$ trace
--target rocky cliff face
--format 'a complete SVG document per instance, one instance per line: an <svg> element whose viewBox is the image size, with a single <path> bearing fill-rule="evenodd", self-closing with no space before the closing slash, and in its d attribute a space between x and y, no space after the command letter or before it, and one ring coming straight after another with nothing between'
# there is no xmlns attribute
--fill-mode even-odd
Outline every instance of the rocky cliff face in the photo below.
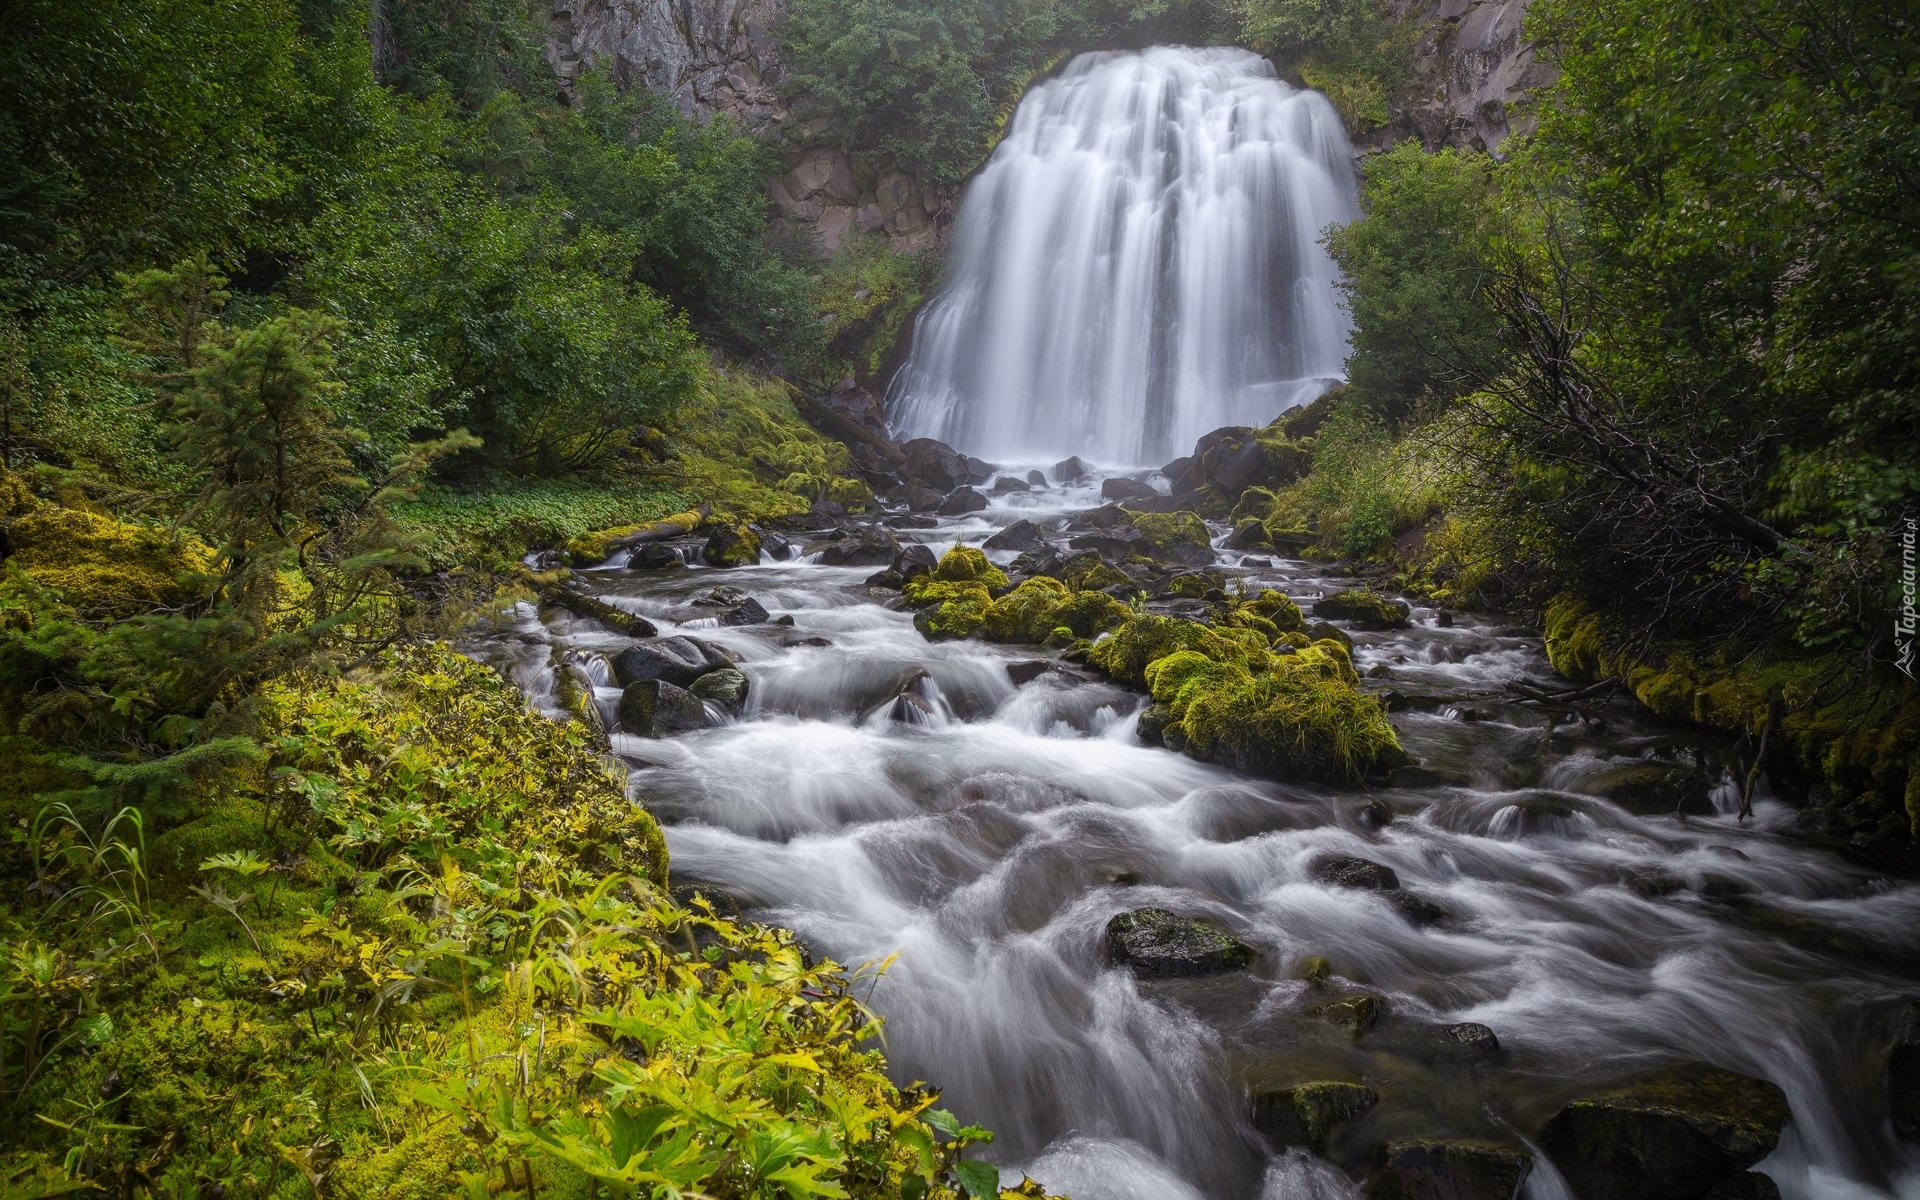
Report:
<svg viewBox="0 0 1920 1200"><path fill-rule="evenodd" d="M781 68L773 29L784 10L784 0L552 0L548 58L566 89L584 68L607 69L620 87L642 85L671 98L684 114L703 120L724 114L752 129L775 135L783 149L787 172L770 181L770 196L783 219L815 231L824 250L834 250L850 231L884 234L898 250L913 251L943 247L958 188L930 186L886 161L855 161L830 121L792 121L776 90Z"/></svg>
<svg viewBox="0 0 1920 1200"><path fill-rule="evenodd" d="M1532 128L1531 102L1536 93L1554 80L1553 69L1535 60L1534 48L1523 39L1523 23L1529 0L1416 0L1400 5L1403 18L1426 24L1415 48L1414 81L1396 101L1390 125L1371 141L1388 142L1416 136L1429 150L1450 146L1495 152L1509 134Z"/></svg>

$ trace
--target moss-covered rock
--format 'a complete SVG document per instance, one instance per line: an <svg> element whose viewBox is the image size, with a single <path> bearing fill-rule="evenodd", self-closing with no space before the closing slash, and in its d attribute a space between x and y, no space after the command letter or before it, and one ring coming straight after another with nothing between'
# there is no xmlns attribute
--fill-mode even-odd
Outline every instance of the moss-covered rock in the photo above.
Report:
<svg viewBox="0 0 1920 1200"><path fill-rule="evenodd" d="M589 531L568 540L563 547L575 566L593 566L604 562L615 549L650 541L685 535L697 529L705 518L701 511L685 511L651 521Z"/></svg>
<svg viewBox="0 0 1920 1200"><path fill-rule="evenodd" d="M1168 513L1140 513L1132 515L1131 524L1144 535L1144 551L1155 561L1192 566L1206 565L1214 560L1210 533L1204 521L1195 513L1188 511L1176 511Z"/></svg>
<svg viewBox="0 0 1920 1200"><path fill-rule="evenodd" d="M973 636L985 623L994 598L982 583L940 580L922 576L907 582L903 590L908 601L918 610L914 620L915 627L930 641L953 640Z"/></svg>
<svg viewBox="0 0 1920 1200"><path fill-rule="evenodd" d="M1131 617L1129 608L1101 592L1077 592L1051 578L1035 576L993 602L985 623L985 635L995 641L1041 643L1054 638L1063 629L1069 638L1087 638L1116 629Z"/></svg>
<svg viewBox="0 0 1920 1200"><path fill-rule="evenodd" d="M962 544L949 550L929 574L933 580L957 582L977 582L990 590L1007 586L1008 579L1005 573L991 563L980 549Z"/></svg>
<svg viewBox="0 0 1920 1200"><path fill-rule="evenodd" d="M1195 650L1212 659L1232 660L1266 648L1255 633L1210 628L1188 620L1152 614L1137 614L1094 647L1089 657L1092 664L1123 685L1143 689L1147 687L1146 671L1150 663L1182 650Z"/></svg>
<svg viewBox="0 0 1920 1200"><path fill-rule="evenodd" d="M842 505L850 511L863 511L874 504L874 494L870 485L861 479L848 477L837 477L830 480L826 487L826 498Z"/></svg>
<svg viewBox="0 0 1920 1200"><path fill-rule="evenodd" d="M0 535L9 551L5 562L19 568L34 582L58 592L65 603L85 614L105 618L186 604L205 590L200 580L215 568L214 551L194 537L157 526L123 521L98 512L68 507L35 498L18 476L1 472Z"/></svg>
<svg viewBox="0 0 1920 1200"><path fill-rule="evenodd" d="M1288 1089L1253 1096L1253 1124L1277 1150L1301 1146L1321 1156L1326 1153L1328 1136L1336 1128L1361 1116L1379 1102L1379 1094L1371 1088L1354 1083L1321 1081L1304 1083Z"/></svg>
<svg viewBox="0 0 1920 1200"><path fill-rule="evenodd" d="M1515 1200L1532 1166L1531 1158L1522 1151L1495 1143L1460 1140L1415 1140L1389 1143L1382 1152L1380 1165L1369 1175L1363 1195L1369 1200Z"/></svg>
<svg viewBox="0 0 1920 1200"><path fill-rule="evenodd" d="M759 562L762 548L760 536L745 523L720 525L710 533L702 552L703 559L712 567L731 568L753 565Z"/></svg>
<svg viewBox="0 0 1920 1200"><path fill-rule="evenodd" d="M1326 620L1346 620L1363 629L1380 630L1407 627L1410 619L1410 608L1405 602L1391 599L1367 589L1353 589L1329 594L1314 604L1314 616Z"/></svg>
<svg viewBox="0 0 1920 1200"><path fill-rule="evenodd" d="M1148 908L1119 914L1109 921L1106 932L1107 951L1111 962L1131 968L1136 975L1145 978L1188 977L1234 970L1247 965L1254 956L1249 946L1208 924L1158 908Z"/></svg>
<svg viewBox="0 0 1920 1200"><path fill-rule="evenodd" d="M1344 646L1323 640L1291 654L1245 653L1222 660L1186 649L1151 661L1144 673L1153 699L1168 706L1170 718L1161 736L1195 757L1274 777L1357 781L1370 768L1398 766L1408 760L1377 701L1362 693Z"/></svg>
<svg viewBox="0 0 1920 1200"><path fill-rule="evenodd" d="M1741 1174L1772 1152L1790 1115L1783 1092L1772 1083L1699 1064L1686 1064L1650 1072L1626 1083L1571 1102L1549 1121L1538 1139L1581 1200L1697 1200L1716 1185Z"/></svg>

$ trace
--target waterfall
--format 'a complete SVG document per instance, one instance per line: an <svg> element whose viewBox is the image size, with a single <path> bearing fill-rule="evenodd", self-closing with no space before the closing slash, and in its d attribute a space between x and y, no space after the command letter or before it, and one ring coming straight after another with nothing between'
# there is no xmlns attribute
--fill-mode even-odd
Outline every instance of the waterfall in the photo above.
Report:
<svg viewBox="0 0 1920 1200"><path fill-rule="evenodd" d="M1349 142L1325 97L1289 88L1263 58L1238 48L1156 48L1140 54L1087 53L1026 95L1004 140L964 196L956 226L951 275L917 320L911 357L892 384L895 425L989 458L1026 461L1081 453L1108 464L1155 465L1187 451L1201 434L1224 425L1259 425L1320 394L1341 377L1348 326L1320 234L1357 213Z"/></svg>

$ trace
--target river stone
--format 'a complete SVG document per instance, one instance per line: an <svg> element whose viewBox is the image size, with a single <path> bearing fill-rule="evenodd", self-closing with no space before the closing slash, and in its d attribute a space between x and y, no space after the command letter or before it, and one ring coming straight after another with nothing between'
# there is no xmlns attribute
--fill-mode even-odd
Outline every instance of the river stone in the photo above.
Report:
<svg viewBox="0 0 1920 1200"><path fill-rule="evenodd" d="M1355 1120L1379 1102L1378 1093L1366 1086L1342 1082L1309 1082L1281 1091L1264 1093L1253 1097L1253 1125L1277 1149L1304 1147L1319 1155L1325 1155L1328 1134L1337 1126Z"/></svg>
<svg viewBox="0 0 1920 1200"><path fill-rule="evenodd" d="M967 482L974 484L984 484L993 478L997 469L994 465L978 458L969 456L964 458L967 475Z"/></svg>
<svg viewBox="0 0 1920 1200"><path fill-rule="evenodd" d="M1547 1123L1539 1138L1540 1147L1550 1156L1580 1200L1694 1200L1744 1172L1772 1152L1790 1115L1783 1092L1771 1083L1700 1064L1685 1064L1649 1072L1628 1082L1569 1103Z"/></svg>
<svg viewBox="0 0 1920 1200"><path fill-rule="evenodd" d="M1447 1026L1446 1033L1456 1042L1470 1049L1487 1053L1497 1052L1500 1046L1496 1035L1490 1028L1482 1024L1471 1022L1464 1022Z"/></svg>
<svg viewBox="0 0 1920 1200"><path fill-rule="evenodd" d="M1311 1007L1309 1014L1345 1030L1353 1040L1357 1041L1376 1024L1381 1014L1382 1002L1378 997L1363 992Z"/></svg>
<svg viewBox="0 0 1920 1200"><path fill-rule="evenodd" d="M1314 616L1326 620L1345 620L1362 629L1377 630L1403 628L1409 626L1411 609L1405 602L1389 599L1367 589L1353 589L1329 594L1315 603L1313 610Z"/></svg>
<svg viewBox="0 0 1920 1200"><path fill-rule="evenodd" d="M735 712L740 711L746 700L749 688L748 678L736 668L724 667L701 676L688 689L691 694L703 700L711 701Z"/></svg>
<svg viewBox="0 0 1920 1200"><path fill-rule="evenodd" d="M1890 1112L1896 1133L1901 1137L1911 1140L1920 1140L1920 1000L1912 1000L1902 1015L1888 1059L1886 1075Z"/></svg>
<svg viewBox="0 0 1920 1200"><path fill-rule="evenodd" d="M984 549L992 551L1008 551L1024 553L1044 544L1044 532L1031 520L1021 519L1014 522L987 539L983 544Z"/></svg>
<svg viewBox="0 0 1920 1200"><path fill-rule="evenodd" d="M769 557L777 561L787 561L795 557L795 550L791 542L779 533L769 530L760 530L762 548Z"/></svg>
<svg viewBox="0 0 1920 1200"><path fill-rule="evenodd" d="M950 517L961 516L986 509L989 503L987 497L971 486L963 486L952 492L936 510L938 515Z"/></svg>
<svg viewBox="0 0 1920 1200"><path fill-rule="evenodd" d="M1311 620L1306 622L1302 631L1306 636L1315 641L1326 639L1338 641L1350 650L1354 647L1352 637L1346 631L1323 621Z"/></svg>
<svg viewBox="0 0 1920 1200"><path fill-rule="evenodd" d="M1117 965L1129 966L1141 978L1191 977L1244 968L1252 959L1253 951L1247 945L1209 925L1156 907L1118 914L1107 925L1107 947L1110 959Z"/></svg>
<svg viewBox="0 0 1920 1200"><path fill-rule="evenodd" d="M1073 484L1085 479L1090 473L1089 468L1076 456L1072 456L1053 465L1051 472L1053 478L1063 484Z"/></svg>
<svg viewBox="0 0 1920 1200"><path fill-rule="evenodd" d="M932 550L925 544L916 542L903 544L891 564L891 570L898 575L902 582L929 573L935 569L938 561Z"/></svg>
<svg viewBox="0 0 1920 1200"><path fill-rule="evenodd" d="M672 544L656 542L644 545L636 549L629 560L628 567L643 570L660 570L684 568L687 564Z"/></svg>
<svg viewBox="0 0 1920 1200"><path fill-rule="evenodd" d="M945 491L918 485L910 485L897 492L898 501L915 513L931 513L938 509L945 499Z"/></svg>
<svg viewBox="0 0 1920 1200"><path fill-rule="evenodd" d="M1160 495L1151 485L1125 477L1112 477L1102 482L1101 495L1103 500L1115 502L1125 502L1131 500L1143 500L1156 498Z"/></svg>
<svg viewBox="0 0 1920 1200"><path fill-rule="evenodd" d="M1397 890L1400 886L1396 873L1390 867L1357 857L1344 855L1322 855L1311 862L1308 869L1310 875L1321 882L1336 887L1384 891Z"/></svg>
<svg viewBox="0 0 1920 1200"><path fill-rule="evenodd" d="M1044 472L1037 470L1030 470L1026 476L1026 480L1033 488L1044 488L1048 486L1048 481Z"/></svg>
<svg viewBox="0 0 1920 1200"><path fill-rule="evenodd" d="M1016 686L1021 686L1055 669L1056 664L1047 660L1026 660L1006 664L1006 672L1011 682Z"/></svg>
<svg viewBox="0 0 1920 1200"><path fill-rule="evenodd" d="M1146 540L1145 535L1139 530L1129 525L1117 525L1111 528L1096 530L1078 534L1070 539L1069 548L1077 550L1092 550L1106 560L1123 560L1138 547L1142 547Z"/></svg>
<svg viewBox="0 0 1920 1200"><path fill-rule="evenodd" d="M970 473L966 458L950 446L930 438L919 438L908 442L901 449L905 458L898 472L908 480L945 492L970 482Z"/></svg>
<svg viewBox="0 0 1920 1200"><path fill-rule="evenodd" d="M1781 1200L1781 1194L1778 1186L1772 1178L1760 1172L1751 1170L1743 1172L1717 1184L1705 1195L1704 1200Z"/></svg>
<svg viewBox="0 0 1920 1200"><path fill-rule="evenodd" d="M700 699L685 689L660 679L650 679L633 683L623 690L618 707L619 724L625 732L639 737L660 738L704 728L707 722L706 713Z"/></svg>
<svg viewBox="0 0 1920 1200"><path fill-rule="evenodd" d="M993 491L996 495L1017 492L1028 492L1032 490L1031 485L1024 480L1011 476L1003 476L994 481Z"/></svg>
<svg viewBox="0 0 1920 1200"><path fill-rule="evenodd" d="M869 528L860 530L857 534L832 543L823 550L819 561L826 566L890 566L901 550L899 541L883 530Z"/></svg>
<svg viewBox="0 0 1920 1200"><path fill-rule="evenodd" d="M1075 531L1090 530L1103 530L1131 524L1131 515L1123 508L1114 504L1107 504L1096 508L1078 511L1072 514L1068 528Z"/></svg>
<svg viewBox="0 0 1920 1200"><path fill-rule="evenodd" d="M1452 915L1448 910L1411 892L1395 889L1380 892L1380 897L1404 919L1415 926L1426 927L1445 921Z"/></svg>
<svg viewBox="0 0 1920 1200"><path fill-rule="evenodd" d="M728 627L738 627L766 623L770 615L763 605L751 595L719 617L720 625Z"/></svg>
<svg viewBox="0 0 1920 1200"><path fill-rule="evenodd" d="M761 550L761 540L747 525L722 525L711 532L703 548L702 557L712 567L729 568L752 565L759 561Z"/></svg>
<svg viewBox="0 0 1920 1200"><path fill-rule="evenodd" d="M627 648L614 658L612 666L615 679L624 685L653 680L664 680L679 687L686 687L702 674L731 664L723 653L708 643L687 636L674 636L650 641Z"/></svg>
<svg viewBox="0 0 1920 1200"><path fill-rule="evenodd" d="M1710 817L1716 811L1710 798L1707 781L1690 768L1668 763L1646 762L1615 768L1583 784L1581 790L1603 797L1636 815L1655 816L1683 813Z"/></svg>
<svg viewBox="0 0 1920 1200"><path fill-rule="evenodd" d="M1363 1193L1367 1200L1515 1200L1532 1166L1532 1160L1522 1152L1494 1144L1468 1141L1420 1141L1388 1143L1381 1163L1368 1178Z"/></svg>

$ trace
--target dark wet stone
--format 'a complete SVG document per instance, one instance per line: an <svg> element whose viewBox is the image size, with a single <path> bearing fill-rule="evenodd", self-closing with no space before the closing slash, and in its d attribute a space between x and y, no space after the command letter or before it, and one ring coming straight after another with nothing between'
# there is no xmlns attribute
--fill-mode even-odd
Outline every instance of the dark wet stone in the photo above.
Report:
<svg viewBox="0 0 1920 1200"><path fill-rule="evenodd" d="M1345 620L1363 629L1381 630L1406 627L1409 623L1411 608L1404 602L1387 598L1367 589L1354 589L1329 594L1314 604L1313 615L1328 620Z"/></svg>
<svg viewBox="0 0 1920 1200"><path fill-rule="evenodd" d="M1077 531L1094 530L1103 530L1130 525L1131 517L1125 509L1113 504L1108 504L1097 508L1079 511L1072 515L1068 528Z"/></svg>
<svg viewBox="0 0 1920 1200"><path fill-rule="evenodd" d="M1381 1164L1369 1175L1364 1188L1365 1200L1516 1200L1533 1161L1523 1152L1491 1143L1423 1140L1389 1143L1383 1151Z"/></svg>
<svg viewBox="0 0 1920 1200"><path fill-rule="evenodd" d="M770 615L763 605L756 599L750 596L719 617L721 626L736 627L766 623Z"/></svg>
<svg viewBox="0 0 1920 1200"><path fill-rule="evenodd" d="M1108 956L1117 965L1129 966L1141 978L1191 977L1244 968L1253 958L1252 948L1210 925L1156 907L1118 914L1107 925Z"/></svg>
<svg viewBox="0 0 1920 1200"><path fill-rule="evenodd" d="M1437 611L1435 620L1438 627L1445 628L1449 628L1453 627L1455 620L1454 615L1448 610L1442 609Z"/></svg>
<svg viewBox="0 0 1920 1200"><path fill-rule="evenodd" d="M939 527L939 522L935 517L915 514L891 516L886 523L895 528L921 530L931 529ZM936 505L942 497L936 496L935 501Z"/></svg>
<svg viewBox="0 0 1920 1200"><path fill-rule="evenodd" d="M1353 645L1352 637L1345 631L1324 621L1315 621L1311 620L1306 622L1303 631L1306 636L1314 640L1331 639L1342 643L1351 649Z"/></svg>
<svg viewBox="0 0 1920 1200"><path fill-rule="evenodd" d="M1445 785L1445 777L1435 770L1417 765L1397 767L1388 775L1388 786L1401 789L1411 789L1436 787Z"/></svg>
<svg viewBox="0 0 1920 1200"><path fill-rule="evenodd" d="M910 485L899 492L899 502L904 504L914 513L931 513L938 509L945 499L946 494L943 490L914 485Z"/></svg>
<svg viewBox="0 0 1920 1200"><path fill-rule="evenodd" d="M1357 857L1342 855L1324 855L1314 860L1307 870L1316 879L1331 886L1355 889L1387 891L1397 890L1400 886L1396 873L1390 867Z"/></svg>
<svg viewBox="0 0 1920 1200"><path fill-rule="evenodd" d="M890 566L901 549L899 541L882 529L861 529L857 534L832 543L823 549L820 560L823 566Z"/></svg>
<svg viewBox="0 0 1920 1200"><path fill-rule="evenodd" d="M1284 1090L1252 1096L1252 1118L1255 1129L1262 1133L1276 1149L1302 1147L1322 1156L1326 1153L1328 1135L1338 1126L1358 1118L1379 1102L1378 1092L1362 1085L1343 1082L1309 1082Z"/></svg>
<svg viewBox="0 0 1920 1200"><path fill-rule="evenodd" d="M1706 780L1690 768L1664 763L1647 762L1628 765L1610 770L1583 785L1582 790L1605 798L1632 813L1652 816L1682 813L1693 815L1711 815L1715 812Z"/></svg>
<svg viewBox="0 0 1920 1200"><path fill-rule="evenodd" d="M902 545L891 565L891 570L900 576L903 581L931 572L937 565L937 558L929 547L924 544L915 542Z"/></svg>
<svg viewBox="0 0 1920 1200"><path fill-rule="evenodd" d="M633 683L624 689L618 707L619 724L623 731L639 737L662 738L703 728L707 722L706 713L700 699L682 687L656 678Z"/></svg>
<svg viewBox="0 0 1920 1200"><path fill-rule="evenodd" d="M628 563L629 568L650 571L685 568L686 563L672 545L657 542L641 546L634 551Z"/></svg>
<svg viewBox="0 0 1920 1200"><path fill-rule="evenodd" d="M1127 525L1118 525L1111 528L1090 531L1075 535L1069 541L1069 548L1076 550L1091 550L1107 560L1121 560L1137 549L1144 549L1145 537L1138 529Z"/></svg>
<svg viewBox="0 0 1920 1200"><path fill-rule="evenodd" d="M663 680L683 689L701 675L732 664L723 652L708 643L687 636L673 636L642 643L625 649L613 659L612 668L616 680L625 686L652 680Z"/></svg>
<svg viewBox="0 0 1920 1200"><path fill-rule="evenodd" d="M1453 1040L1463 1046L1477 1051L1491 1053L1499 1050L1500 1046L1496 1035L1490 1028L1482 1024L1471 1022L1464 1022L1447 1026L1446 1032Z"/></svg>
<svg viewBox="0 0 1920 1200"><path fill-rule="evenodd" d="M844 518L848 514L845 506L839 502L827 499L822 499L814 502L810 508L809 515L834 521Z"/></svg>
<svg viewBox="0 0 1920 1200"><path fill-rule="evenodd" d="M863 582L866 587L893 590L902 590L905 580L891 567L868 576Z"/></svg>
<svg viewBox="0 0 1920 1200"><path fill-rule="evenodd" d="M1026 480L1032 487L1041 488L1048 486L1048 481L1044 472L1037 470L1030 470L1026 476Z"/></svg>
<svg viewBox="0 0 1920 1200"><path fill-rule="evenodd" d="M1920 1140L1920 999L1909 1002L1901 1018L1889 1056L1886 1075L1888 1096L1893 1124L1898 1135L1909 1140Z"/></svg>
<svg viewBox="0 0 1920 1200"><path fill-rule="evenodd" d="M1003 476L994 481L993 490L994 494L1001 494L1017 492L1028 492L1032 490L1031 485L1022 479L1010 476Z"/></svg>
<svg viewBox="0 0 1920 1200"><path fill-rule="evenodd" d="M1356 820L1365 828L1377 830L1391 824L1394 818L1393 810L1386 802L1376 797L1366 801L1356 812Z"/></svg>
<svg viewBox="0 0 1920 1200"><path fill-rule="evenodd" d="M1402 693L1396 690L1390 690L1381 694L1379 698L1383 708L1390 713L1405 711L1411 707L1411 701Z"/></svg>
<svg viewBox="0 0 1920 1200"><path fill-rule="evenodd" d="M1653 868L1636 868L1623 873L1622 882L1628 889L1645 898L1656 898L1682 891L1686 886L1683 880L1669 873Z"/></svg>
<svg viewBox="0 0 1920 1200"><path fill-rule="evenodd" d="M711 701L738 713L744 705L749 691L749 680L738 668L726 667L706 674L695 680L688 690L700 699Z"/></svg>
<svg viewBox="0 0 1920 1200"><path fill-rule="evenodd" d="M969 456L964 459L967 472L968 482L975 484L982 484L992 479L997 469L993 464L978 458Z"/></svg>
<svg viewBox="0 0 1920 1200"><path fill-rule="evenodd" d="M983 544L983 548L992 551L1011 551L1023 554L1044 544L1044 533L1039 526L1030 520L1022 519L1014 522L990 537Z"/></svg>
<svg viewBox="0 0 1920 1200"><path fill-rule="evenodd" d="M1402 890L1382 891L1382 897L1402 918L1419 927L1427 927L1447 920L1452 914L1444 908L1413 893Z"/></svg>
<svg viewBox="0 0 1920 1200"><path fill-rule="evenodd" d="M1056 669L1056 664L1047 660L1027 660L1007 664L1006 671L1011 681L1017 686L1021 686L1047 673Z"/></svg>
<svg viewBox="0 0 1920 1200"><path fill-rule="evenodd" d="M930 438L912 439L902 447L903 461L897 472L907 480L944 493L971 482L971 473L966 457L946 444Z"/></svg>
<svg viewBox="0 0 1920 1200"><path fill-rule="evenodd" d="M1772 1152L1790 1115L1783 1092L1771 1083L1697 1063L1658 1070L1568 1104L1544 1128L1538 1140L1581 1200L1697 1200L1713 1188L1730 1182Z"/></svg>
<svg viewBox="0 0 1920 1200"><path fill-rule="evenodd" d="M1772 1178L1760 1172L1751 1170L1743 1172L1717 1184L1705 1195L1704 1200L1781 1200L1781 1194L1778 1186Z"/></svg>
<svg viewBox="0 0 1920 1200"><path fill-rule="evenodd" d="M1101 489L1102 499L1115 502L1152 499L1156 498L1160 495L1151 485L1124 477L1114 477L1103 481Z"/></svg>
<svg viewBox="0 0 1920 1200"><path fill-rule="evenodd" d="M987 497L972 487L961 487L950 494L936 511L942 516L960 516L983 510L988 507Z"/></svg>
<svg viewBox="0 0 1920 1200"><path fill-rule="evenodd" d="M1345 1030L1356 1042L1379 1021L1384 1005L1379 997L1363 993L1348 996L1309 1008L1309 1014Z"/></svg>
<svg viewBox="0 0 1920 1200"><path fill-rule="evenodd" d="M1054 464L1051 473L1054 479L1064 484L1076 483L1086 478L1090 473L1089 468L1076 455Z"/></svg>
<svg viewBox="0 0 1920 1200"><path fill-rule="evenodd" d="M795 550L790 540L778 533L770 530L761 530L760 535L763 549L769 557L777 561L787 561L795 557Z"/></svg>
<svg viewBox="0 0 1920 1200"><path fill-rule="evenodd" d="M796 622L795 617L791 614L786 614L774 619L769 623L776 626L791 627L795 626Z"/></svg>

